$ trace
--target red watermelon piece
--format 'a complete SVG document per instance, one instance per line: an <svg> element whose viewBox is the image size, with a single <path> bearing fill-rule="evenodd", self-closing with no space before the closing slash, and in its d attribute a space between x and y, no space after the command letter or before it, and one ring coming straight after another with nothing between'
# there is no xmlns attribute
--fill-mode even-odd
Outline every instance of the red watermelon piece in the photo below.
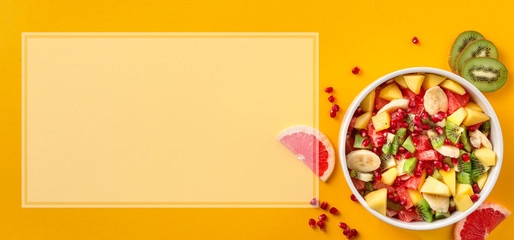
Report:
<svg viewBox="0 0 514 240"><path fill-rule="evenodd" d="M378 189L387 188L387 192L390 193L394 193L396 189L391 186L383 183L379 181L375 181L373 185L374 188L378 190Z"/></svg>
<svg viewBox="0 0 514 240"><path fill-rule="evenodd" d="M351 179L354 185L357 190L361 190L365 189L365 182L358 179L352 178Z"/></svg>
<svg viewBox="0 0 514 240"><path fill-rule="evenodd" d="M398 217L401 221L408 222L414 221L420 218L417 217L419 217L415 209L413 208L410 209L402 210L398 213Z"/></svg>
<svg viewBox="0 0 514 240"><path fill-rule="evenodd" d="M433 161L438 160L438 153L434 150L426 150L426 151L419 152L421 151L416 151L414 155L415 155L416 158L421 161Z"/></svg>
<svg viewBox="0 0 514 240"><path fill-rule="evenodd" d="M412 207L413 205L413 204L408 193L407 189L402 185L402 186L396 188L396 191L397 193L400 197L400 199L405 198L407 202L405 209L408 209Z"/></svg>
<svg viewBox="0 0 514 240"><path fill-rule="evenodd" d="M464 107L468 104L470 97L468 92L467 94L467 92L463 95L458 94L446 89L443 90L446 94L448 98L448 115L452 114L453 113L459 109L459 108Z"/></svg>
<svg viewBox="0 0 514 240"><path fill-rule="evenodd" d="M411 177L406 181L403 183L404 187L417 190L418 187L421 181L421 177L413 177L415 176Z"/></svg>
<svg viewBox="0 0 514 240"><path fill-rule="evenodd" d="M418 137L419 141L417 145L415 145L416 152L417 151L424 151L433 149L432 145L431 145L429 137L426 135L421 135L419 136Z"/></svg>

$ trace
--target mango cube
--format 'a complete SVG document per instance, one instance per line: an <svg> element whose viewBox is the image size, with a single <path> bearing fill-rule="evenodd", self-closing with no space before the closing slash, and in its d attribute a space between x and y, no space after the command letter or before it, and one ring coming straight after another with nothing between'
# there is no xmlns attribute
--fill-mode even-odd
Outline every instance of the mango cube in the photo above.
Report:
<svg viewBox="0 0 514 240"><path fill-rule="evenodd" d="M408 193L409 196L414 206L417 206L417 204L423 197L419 191L412 189L407 189Z"/></svg>
<svg viewBox="0 0 514 240"><path fill-rule="evenodd" d="M425 77L422 87L423 89L427 90L435 86L437 86L446 79L446 77L434 74L426 74Z"/></svg>
<svg viewBox="0 0 514 240"><path fill-rule="evenodd" d="M369 121L370 121L372 113L371 112L367 112L363 114L356 118L354 126L354 128L359 130L362 129L367 129Z"/></svg>
<svg viewBox="0 0 514 240"><path fill-rule="evenodd" d="M483 189L484 186L487 180L488 176L488 172L486 172L477 180L477 184L481 190L482 189Z"/></svg>
<svg viewBox="0 0 514 240"><path fill-rule="evenodd" d="M402 92L401 91L395 83L391 83L384 88L380 90L379 97L386 100L390 101L403 98Z"/></svg>
<svg viewBox="0 0 514 240"><path fill-rule="evenodd" d="M456 196L456 174L454 168L451 168L449 172L444 171L440 171L438 172L442 175L443 181L448 187L449 188L452 195L452 196Z"/></svg>
<svg viewBox="0 0 514 240"><path fill-rule="evenodd" d="M373 117L372 116L372 121L375 129L377 130L375 131L379 131L387 129L390 127L390 116L388 112L383 112L379 114Z"/></svg>
<svg viewBox="0 0 514 240"><path fill-rule="evenodd" d="M466 108L468 108L476 111L483 112L483 110L479 105L475 103L470 101L466 106Z"/></svg>
<svg viewBox="0 0 514 240"><path fill-rule="evenodd" d="M425 78L425 76L420 74L411 74L409 75L405 75L404 78L407 85L410 90L416 94L419 94L420 90Z"/></svg>
<svg viewBox="0 0 514 240"><path fill-rule="evenodd" d="M469 184L464 184L458 183L456 187L456 195L462 195L462 194L470 196L474 194L473 189L472 191L472 186Z"/></svg>
<svg viewBox="0 0 514 240"><path fill-rule="evenodd" d="M473 203L468 195L463 194L461 195L457 195L454 199L456 206L457 210L463 212L470 208L473 204Z"/></svg>
<svg viewBox="0 0 514 240"><path fill-rule="evenodd" d="M466 90L459 84L453 81L448 79L448 80L443 81L440 85L441 87L451 91L460 95L464 95L466 92Z"/></svg>
<svg viewBox="0 0 514 240"><path fill-rule="evenodd" d="M408 87L403 76L397 76L399 77L395 77L394 80L395 82L403 88L408 88Z"/></svg>
<svg viewBox="0 0 514 240"><path fill-rule="evenodd" d="M447 120L457 125L460 125L465 118L466 118L467 114L467 112L465 108L461 107L459 109L449 116L448 116Z"/></svg>
<svg viewBox="0 0 514 240"><path fill-rule="evenodd" d="M368 206L383 215L386 215L387 199L387 188L383 188L369 193L364 197Z"/></svg>
<svg viewBox="0 0 514 240"><path fill-rule="evenodd" d="M447 185L430 176L426 179L426 180L422 188L421 188L420 192L425 193L433 194L436 195L450 197L451 193Z"/></svg>
<svg viewBox="0 0 514 240"><path fill-rule="evenodd" d="M474 125L479 123L484 122L490 119L491 118L487 115L481 112L466 107L467 115L463 121L463 125L468 126Z"/></svg>
<svg viewBox="0 0 514 240"><path fill-rule="evenodd" d="M382 177L381 182L388 185L392 185L396 179L397 175L397 169L393 167L389 169L383 173L382 172Z"/></svg>
<svg viewBox="0 0 514 240"><path fill-rule="evenodd" d="M490 149L483 147L482 148L473 150L473 153L480 161L483 165L488 166L492 166L496 164L496 156L495 152Z"/></svg>
<svg viewBox="0 0 514 240"><path fill-rule="evenodd" d="M361 110L365 112L372 112L374 109L375 103L375 99L376 91L374 90L367 95L361 103L360 106Z"/></svg>

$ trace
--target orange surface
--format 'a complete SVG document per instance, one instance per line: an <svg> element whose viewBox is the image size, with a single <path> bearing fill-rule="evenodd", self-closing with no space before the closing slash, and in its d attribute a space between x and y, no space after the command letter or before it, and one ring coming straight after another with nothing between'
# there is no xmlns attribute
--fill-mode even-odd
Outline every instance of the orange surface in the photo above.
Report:
<svg viewBox="0 0 514 240"><path fill-rule="evenodd" d="M3 165L0 169L0 239L311 239L342 239L342 234L336 226L340 220L359 230L360 239L378 239L386 237L396 239L451 239L451 227L431 231L419 232L400 229L381 222L349 199L350 192L338 164L329 182L320 186L321 198L337 206L342 213L339 217L329 219L326 234L307 227L307 220L322 213L317 209L21 209L21 66L20 62L21 32L98 32L283 32L320 32L320 88L333 85L337 102L344 112L355 96L368 84L382 75L405 67L426 66L449 70L447 59L453 39L463 30L475 29L495 43L500 52L500 59L508 68L514 65L512 58L514 32L511 28L513 3L508 1L398 1L394 3L387 1L184 1L105 1L95 0L72 4L65 1L13 1L1 0L0 5L0 63L2 67L0 91L0 154ZM495 109L502 125L506 151L501 175L488 200L499 203L514 211L514 206L511 179L514 164L510 161L514 156L510 146L514 139L514 114L511 106L514 100L512 76L501 90L486 95ZM342 113L334 120L328 117L329 102L324 100L329 96L320 92L320 129L336 144ZM489 239L509 239L514 222L511 217L494 230ZM357 65L361 67L361 73L355 77L350 70ZM415 45L410 42L413 36L417 36L421 44Z"/></svg>

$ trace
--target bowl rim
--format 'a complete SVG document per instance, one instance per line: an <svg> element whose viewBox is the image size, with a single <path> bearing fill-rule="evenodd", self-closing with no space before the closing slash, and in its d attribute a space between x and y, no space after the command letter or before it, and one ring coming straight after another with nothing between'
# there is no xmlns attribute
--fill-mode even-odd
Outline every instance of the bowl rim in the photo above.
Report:
<svg viewBox="0 0 514 240"><path fill-rule="evenodd" d="M413 230L430 230L445 227L455 223L469 215L479 207L486 199L492 190L499 176L503 158L503 140L500 123L494 110L489 102L479 89L463 78L453 73L441 69L429 67L413 67L395 71L385 75L372 82L357 95L348 108L341 123L338 146L340 163L347 183L353 193L364 208L382 221L397 227ZM353 114L362 101L370 92L383 83L395 77L411 73L430 73L440 75L455 81L465 88L470 94L475 96L475 102L481 106L491 119L491 132L495 131L496 140L492 141L494 145L494 151L497 156L497 164L490 169L487 181L482 190L478 201L473 204L473 206L464 212L454 212L451 217L430 223L422 222L412 222L408 223L382 215L369 207L366 203L364 199L355 188L347 170L345 149L346 147L346 138L347 130Z"/></svg>

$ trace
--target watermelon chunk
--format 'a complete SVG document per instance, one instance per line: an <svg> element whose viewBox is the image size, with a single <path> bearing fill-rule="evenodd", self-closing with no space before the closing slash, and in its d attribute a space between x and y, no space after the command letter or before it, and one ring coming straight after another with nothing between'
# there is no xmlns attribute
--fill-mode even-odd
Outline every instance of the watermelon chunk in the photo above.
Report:
<svg viewBox="0 0 514 240"><path fill-rule="evenodd" d="M390 209L386 209L386 216L389 217L393 217L397 215L399 213L395 211Z"/></svg>
<svg viewBox="0 0 514 240"><path fill-rule="evenodd" d="M378 143L378 138L383 138L383 132L381 131L376 131L372 123L372 121L371 120L368 124L368 136L370 137L373 147L379 147L383 145Z"/></svg>
<svg viewBox="0 0 514 240"><path fill-rule="evenodd" d="M383 183L379 181L375 181L373 184L373 187L378 190L378 189L387 188L387 192L389 193L393 193L395 192L395 188L389 185Z"/></svg>
<svg viewBox="0 0 514 240"><path fill-rule="evenodd" d="M434 150L426 150L426 151L419 152L421 151L416 151L414 155L415 155L416 158L421 161L433 161L438 160L438 153Z"/></svg>
<svg viewBox="0 0 514 240"><path fill-rule="evenodd" d="M459 108L464 107L468 104L470 97L468 92L467 94L467 92L463 95L458 94L446 89L443 90L446 94L448 98L448 115L450 115L459 109Z"/></svg>
<svg viewBox="0 0 514 240"><path fill-rule="evenodd" d="M398 217L401 221L408 222L415 221L420 218L419 217L415 209L413 208L409 209L403 210L398 213Z"/></svg>
<svg viewBox="0 0 514 240"><path fill-rule="evenodd" d="M352 178L351 179L354 185L357 190L361 190L365 189L365 182L358 179Z"/></svg>
<svg viewBox="0 0 514 240"><path fill-rule="evenodd" d="M412 207L413 205L413 204L408 193L408 192L404 186L403 185L401 186L396 188L396 191L400 198L401 199L405 198L407 202L405 209L408 209Z"/></svg>
<svg viewBox="0 0 514 240"><path fill-rule="evenodd" d="M418 190L417 189L421 181L421 177L413 177L415 176L411 177L406 181L402 184L407 188Z"/></svg>
<svg viewBox="0 0 514 240"><path fill-rule="evenodd" d="M429 137L426 135L421 135L419 136L418 137L419 141L417 145L415 145L416 152L417 151L424 151L433 149L432 145L431 145Z"/></svg>
<svg viewBox="0 0 514 240"><path fill-rule="evenodd" d="M416 102L416 106L413 108L409 108L407 111L408 113L413 114L419 116L425 111L424 104L420 102Z"/></svg>
<svg viewBox="0 0 514 240"><path fill-rule="evenodd" d="M411 100L409 99L415 98L416 94L414 92L407 88L403 88L405 89L401 89L403 97L405 98L403 99ZM425 93L425 90L422 88L421 87L419 95L423 97Z"/></svg>

